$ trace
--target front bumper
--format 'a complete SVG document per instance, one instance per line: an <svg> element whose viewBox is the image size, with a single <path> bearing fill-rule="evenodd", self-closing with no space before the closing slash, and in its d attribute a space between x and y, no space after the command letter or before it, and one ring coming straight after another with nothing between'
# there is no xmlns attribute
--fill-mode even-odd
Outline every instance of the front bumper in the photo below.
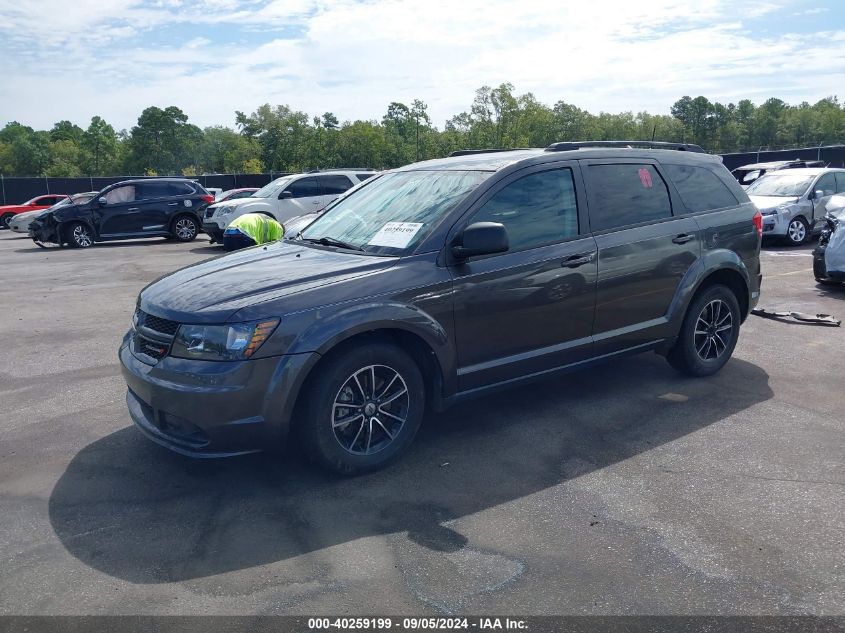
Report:
<svg viewBox="0 0 845 633"><path fill-rule="evenodd" d="M218 242L222 242L223 232L224 234L224 229L217 224L212 222L205 222L205 220L202 224L202 230L211 237L213 241Z"/></svg>
<svg viewBox="0 0 845 633"><path fill-rule="evenodd" d="M286 437L293 405L290 400L296 393L312 360L313 354L301 354L234 362L220 362L179 359L167 356L152 366L133 355L131 337L127 335L118 351L122 372L128 386L127 403L130 415L137 426L148 438L180 454L195 457L222 457L246 454L281 446Z"/></svg>
<svg viewBox="0 0 845 633"><path fill-rule="evenodd" d="M775 214L765 215L763 217L763 232L764 236L786 236L789 223L789 216L776 213Z"/></svg>

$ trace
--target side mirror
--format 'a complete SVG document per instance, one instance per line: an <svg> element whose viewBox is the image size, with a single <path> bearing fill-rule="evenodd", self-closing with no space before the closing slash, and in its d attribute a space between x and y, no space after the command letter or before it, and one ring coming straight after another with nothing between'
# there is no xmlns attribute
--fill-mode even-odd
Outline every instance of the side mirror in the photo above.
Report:
<svg viewBox="0 0 845 633"><path fill-rule="evenodd" d="M99 197L98 199L98 203L100 207L105 206L107 205L107 201L106 197Z"/></svg>
<svg viewBox="0 0 845 633"><path fill-rule="evenodd" d="M503 224L490 222L478 222L467 226L457 238L451 250L454 257L461 260L474 256L506 252L509 248L509 241L506 229Z"/></svg>
<svg viewBox="0 0 845 633"><path fill-rule="evenodd" d="M813 193L813 198L816 200L820 200L823 196L824 198L824 192L821 190L815 190Z"/></svg>
<svg viewBox="0 0 845 633"><path fill-rule="evenodd" d="M293 195L291 191L287 190L284 190L286 191L282 191L278 196L278 199L282 200L285 199L289 199L293 198Z"/></svg>

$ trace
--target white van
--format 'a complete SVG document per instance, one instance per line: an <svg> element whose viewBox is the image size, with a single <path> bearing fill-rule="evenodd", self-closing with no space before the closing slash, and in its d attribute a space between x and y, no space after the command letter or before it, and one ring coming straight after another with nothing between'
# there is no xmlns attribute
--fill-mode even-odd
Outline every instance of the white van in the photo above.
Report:
<svg viewBox="0 0 845 633"><path fill-rule="evenodd" d="M325 170L284 176L271 182L254 193L249 198L236 199L210 205L204 212L202 230L212 237L212 242L220 242L225 229L233 219L247 213L262 213L273 217L282 224L292 218L320 210L348 189L373 176L376 172L368 170L358 170L339 169Z"/></svg>

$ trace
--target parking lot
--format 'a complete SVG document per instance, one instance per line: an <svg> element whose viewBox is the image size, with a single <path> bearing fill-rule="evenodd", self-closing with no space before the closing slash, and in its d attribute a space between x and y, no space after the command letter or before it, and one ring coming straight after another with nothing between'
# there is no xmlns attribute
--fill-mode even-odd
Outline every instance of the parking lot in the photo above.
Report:
<svg viewBox="0 0 845 633"><path fill-rule="evenodd" d="M109 243L85 250L39 249L26 237L0 232L1 302L0 433L0 609L7 614L374 614L397 613L626 614L836 614L845 613L845 412L845 329L748 317L734 356L722 372L709 379L684 379L653 353L472 401L427 419L409 455L391 468L367 476L340 480L309 465L293 451L221 461L197 461L172 454L148 441L130 425L116 353L141 288L162 274L221 253L203 238L185 245L161 240ZM845 316L845 290L815 285L809 247L764 249L762 306Z"/></svg>

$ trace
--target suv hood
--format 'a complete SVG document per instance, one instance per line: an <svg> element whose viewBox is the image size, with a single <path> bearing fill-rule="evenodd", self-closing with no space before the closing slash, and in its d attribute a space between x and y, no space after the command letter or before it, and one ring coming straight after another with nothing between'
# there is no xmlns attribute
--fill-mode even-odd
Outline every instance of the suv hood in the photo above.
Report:
<svg viewBox="0 0 845 633"><path fill-rule="evenodd" d="M285 242L277 242L264 246L255 247L193 265L161 278L147 286L139 295L140 309L158 316L184 323L224 323L240 309L338 282L377 273L394 265L398 259L354 254L342 251L327 250ZM266 316L281 316L285 310L273 305Z"/></svg>
<svg viewBox="0 0 845 633"><path fill-rule="evenodd" d="M763 196L749 195L749 197L752 202L761 212L764 210L773 209L781 205L794 203L799 200L799 196Z"/></svg>

